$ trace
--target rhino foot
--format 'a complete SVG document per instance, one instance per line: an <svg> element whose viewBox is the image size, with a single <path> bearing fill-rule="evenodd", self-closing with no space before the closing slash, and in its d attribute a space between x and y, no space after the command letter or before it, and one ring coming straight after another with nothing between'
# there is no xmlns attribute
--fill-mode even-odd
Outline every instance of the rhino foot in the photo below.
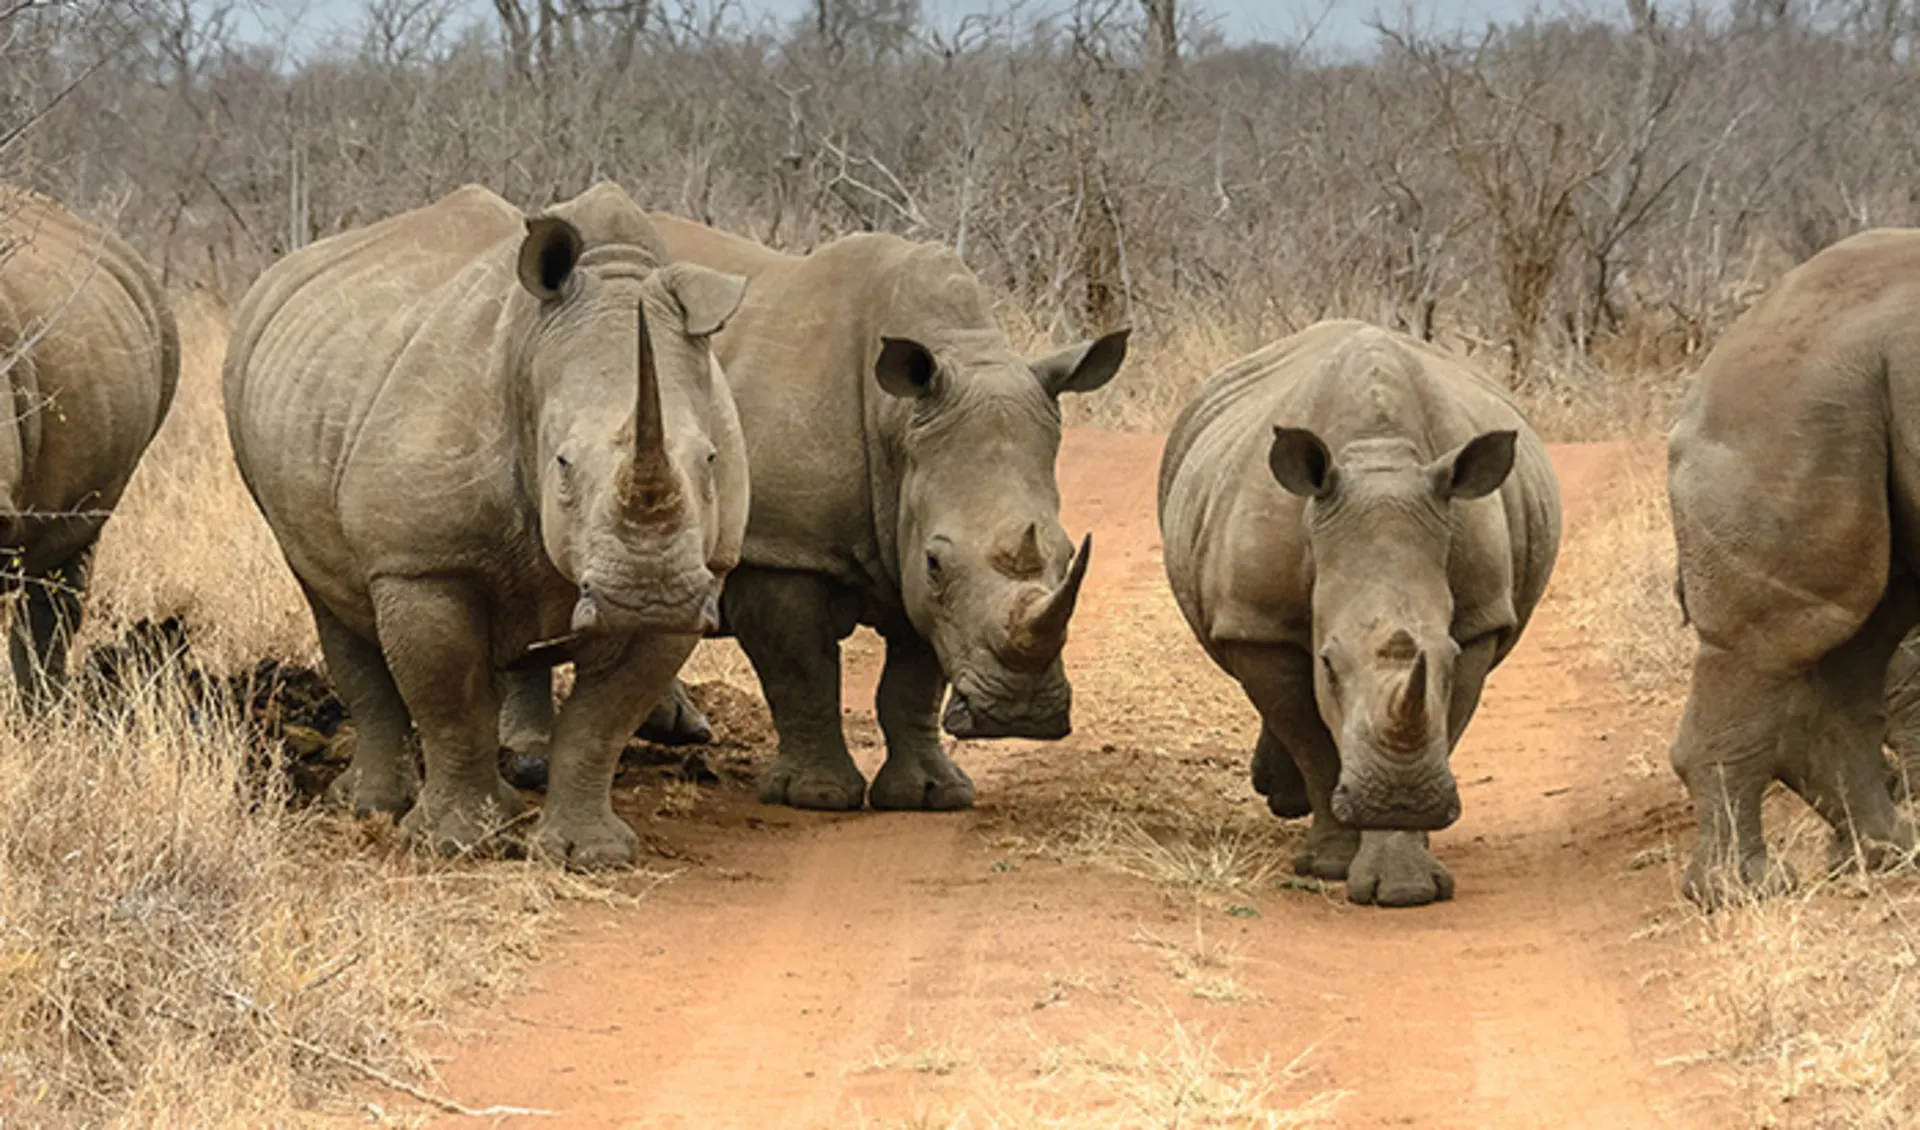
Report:
<svg viewBox="0 0 1920 1130"><path fill-rule="evenodd" d="M546 743L542 742L522 751L504 747L500 751L500 770L504 779L516 789L538 792L544 792L548 783L549 773L548 750Z"/></svg>
<svg viewBox="0 0 1920 1130"><path fill-rule="evenodd" d="M1267 798L1269 810L1277 817L1284 819L1298 818L1310 814L1312 809L1304 778L1290 754L1263 729L1253 757L1251 771L1252 785L1258 794Z"/></svg>
<svg viewBox="0 0 1920 1130"><path fill-rule="evenodd" d="M1799 885L1796 872L1789 864L1773 859L1764 852L1748 856L1741 861L1737 871L1728 864L1711 862L1713 856L1696 853L1684 874L1682 893L1688 899L1709 912L1739 902L1783 896L1792 893Z"/></svg>
<svg viewBox="0 0 1920 1130"><path fill-rule="evenodd" d="M1358 851L1349 870L1347 894L1350 902L1388 907L1411 907L1452 899L1454 892L1454 880L1449 870L1430 854L1425 833L1375 830L1363 833Z"/></svg>
<svg viewBox="0 0 1920 1130"><path fill-rule="evenodd" d="M861 808L865 800L867 782L849 757L839 764L802 763L781 755L761 780L760 801L767 804L782 804L797 808L828 811L853 811Z"/></svg>
<svg viewBox="0 0 1920 1130"><path fill-rule="evenodd" d="M1869 872L1884 872L1914 865L1916 853L1914 828L1903 820L1891 828L1889 836L1871 838L1859 833L1845 838L1837 832L1829 843L1827 861L1829 874L1835 876L1857 870Z"/></svg>
<svg viewBox="0 0 1920 1130"><path fill-rule="evenodd" d="M708 744L713 736L710 722L687 696L683 685L676 679L668 693L652 710L636 732L639 738L652 743L671 746Z"/></svg>
<svg viewBox="0 0 1920 1130"><path fill-rule="evenodd" d="M1301 849L1292 860L1295 874L1329 881L1345 881L1361 844L1361 832L1325 818L1316 818Z"/></svg>
<svg viewBox="0 0 1920 1130"><path fill-rule="evenodd" d="M448 796L429 787L400 823L401 832L411 842L441 855L449 856L470 854L484 848L502 852L510 851L513 845L505 829L525 807L518 794L502 780L498 780L491 796L483 797L477 804L470 797Z"/></svg>
<svg viewBox="0 0 1920 1130"><path fill-rule="evenodd" d="M530 837L529 853L537 859L574 870L601 870L630 868L636 863L639 840L633 830L609 810L589 815L558 815L550 808L543 812Z"/></svg>
<svg viewBox="0 0 1920 1130"><path fill-rule="evenodd" d="M874 779L868 801L874 809L901 811L952 811L970 808L974 804L975 788L968 775L940 750L915 758L891 755Z"/></svg>
<svg viewBox="0 0 1920 1130"><path fill-rule="evenodd" d="M351 811L356 818L367 819L384 813L398 820L412 808L417 789L410 781L393 779L390 775L384 780L350 766L328 786L326 801L330 806Z"/></svg>

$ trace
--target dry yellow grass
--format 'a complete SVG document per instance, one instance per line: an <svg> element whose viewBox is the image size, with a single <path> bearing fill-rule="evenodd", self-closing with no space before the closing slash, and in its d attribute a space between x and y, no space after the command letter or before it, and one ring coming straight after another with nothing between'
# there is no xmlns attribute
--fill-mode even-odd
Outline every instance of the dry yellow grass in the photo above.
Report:
<svg viewBox="0 0 1920 1130"><path fill-rule="evenodd" d="M30 727L8 705L0 726L0 922L0 1121L10 1125L286 1125L392 1083L434 1089L422 1040L444 1030L452 1009L496 995L530 957L555 899L603 892L530 865L424 861L398 848L384 829L285 806L276 769L255 764L240 720L191 706L175 684L160 679L122 708L91 715L77 709ZM103 540L87 638L105 638L139 617L185 613L202 660L234 668L266 655L312 658L311 626L293 583L231 467L218 408L218 364L224 335L218 312L190 299L180 303L188 357L179 401Z"/></svg>

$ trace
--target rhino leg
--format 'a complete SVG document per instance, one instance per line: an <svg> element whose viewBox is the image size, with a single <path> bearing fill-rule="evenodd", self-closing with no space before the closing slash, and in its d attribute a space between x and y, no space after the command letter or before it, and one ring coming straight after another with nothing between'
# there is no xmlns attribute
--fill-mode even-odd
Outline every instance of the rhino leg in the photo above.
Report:
<svg viewBox="0 0 1920 1130"><path fill-rule="evenodd" d="M1290 753L1263 723L1252 761L1252 784L1257 793L1267 798L1269 810L1277 817L1285 819L1299 818L1311 814L1312 806L1305 779Z"/></svg>
<svg viewBox="0 0 1920 1130"><path fill-rule="evenodd" d="M1763 834L1761 804L1766 788L1778 773L1778 751L1784 739L1789 741L1798 681L1791 676L1761 672L1727 650L1703 643L1696 656L1689 699L1670 754L1673 767L1684 783L1695 808L1698 826L1696 843L1683 880L1683 894L1709 909L1739 895L1785 893L1797 884L1792 868L1769 857Z"/></svg>
<svg viewBox="0 0 1920 1130"><path fill-rule="evenodd" d="M658 744L672 746L706 744L712 740L711 723L693 703L680 679L672 679L668 693L661 698L638 728L637 735L644 740Z"/></svg>
<svg viewBox="0 0 1920 1130"><path fill-rule="evenodd" d="M520 797L499 775L497 748L500 702L489 661L491 637L485 603L456 581L390 577L376 582L372 593L382 653L419 736L425 763L425 781L415 804L402 821L402 830L411 838L445 854L462 854L494 838L523 807Z"/></svg>
<svg viewBox="0 0 1920 1130"><path fill-rule="evenodd" d="M975 794L972 780L946 755L941 738L939 712L947 681L932 645L911 631L888 635L885 661L876 696L876 710L887 744L887 759L872 784L869 800L875 809L948 811L972 807Z"/></svg>
<svg viewBox="0 0 1920 1130"><path fill-rule="evenodd" d="M81 625L82 601L88 578L92 541L61 565L22 581L22 595L14 617L10 635L11 661L23 706L30 715L43 713L58 704L65 695L69 644Z"/></svg>
<svg viewBox="0 0 1920 1130"><path fill-rule="evenodd" d="M549 742L555 719L552 672L545 667L499 672L496 677L501 703L498 737L505 778L518 789L542 790L547 786Z"/></svg>
<svg viewBox="0 0 1920 1130"><path fill-rule="evenodd" d="M825 578L802 572L740 569L730 576L725 590L726 615L760 682L778 734L778 755L761 780L760 799L764 803L823 810L856 810L865 802L866 782L848 751L842 727L840 651L832 613L832 592Z"/></svg>
<svg viewBox="0 0 1920 1130"><path fill-rule="evenodd" d="M1910 861L1915 847L1915 829L1895 808L1882 742L1887 728L1885 688L1888 665L1912 616L1904 586L1892 592L1854 637L1821 659L1808 684L1814 695L1807 741L1787 751L1780 777L1826 820L1834 832L1829 854L1830 864L1836 870L1858 865L1874 871Z"/></svg>
<svg viewBox="0 0 1920 1130"><path fill-rule="evenodd" d="M1340 770L1337 746L1320 716L1314 695L1312 664L1306 651L1288 646L1236 644L1224 649L1225 664L1242 686L1263 720L1263 746L1270 736L1272 749L1291 760L1304 788L1313 819L1304 842L1292 861L1296 874L1332 881L1344 881L1361 843L1361 832L1333 816L1331 798Z"/></svg>
<svg viewBox="0 0 1920 1130"><path fill-rule="evenodd" d="M413 803L420 782L407 740L413 724L379 647L348 630L311 592L307 592L328 672L340 693L354 725L354 753L348 769L332 784L331 797L363 819L382 812L399 819Z"/></svg>
<svg viewBox="0 0 1920 1130"><path fill-rule="evenodd" d="M655 703L666 696L677 671L694 650L698 636L635 637L584 651L576 660L574 688L556 716L551 746L552 768L546 803L531 836L532 851L540 858L582 870L632 866L637 856L638 837L611 809L611 791L620 756L630 736Z"/></svg>

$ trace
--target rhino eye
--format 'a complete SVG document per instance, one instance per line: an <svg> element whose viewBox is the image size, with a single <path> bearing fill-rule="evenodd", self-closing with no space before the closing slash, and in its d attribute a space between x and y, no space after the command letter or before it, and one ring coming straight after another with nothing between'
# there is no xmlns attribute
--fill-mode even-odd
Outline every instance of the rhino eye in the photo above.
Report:
<svg viewBox="0 0 1920 1130"><path fill-rule="evenodd" d="M1330 687L1338 684L1338 675L1334 665L1331 653L1323 651L1320 656L1320 662Z"/></svg>
<svg viewBox="0 0 1920 1130"><path fill-rule="evenodd" d="M555 459L557 467L562 471L569 471L572 467L572 462L563 454L556 454Z"/></svg>

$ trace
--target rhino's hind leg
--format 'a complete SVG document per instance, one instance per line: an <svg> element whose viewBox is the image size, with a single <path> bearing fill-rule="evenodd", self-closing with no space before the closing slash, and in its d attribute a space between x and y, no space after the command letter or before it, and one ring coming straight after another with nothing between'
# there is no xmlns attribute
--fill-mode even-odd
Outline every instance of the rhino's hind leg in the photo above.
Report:
<svg viewBox="0 0 1920 1130"><path fill-rule="evenodd" d="M1292 862L1296 873L1329 881L1344 881L1361 844L1361 831L1340 822L1332 813L1331 796L1339 775L1338 749L1319 715L1313 692L1311 662L1306 652L1292 647L1236 644L1225 649L1228 670L1236 677L1263 719L1263 738L1256 752L1256 773L1262 747L1289 758L1304 788L1313 818L1305 840Z"/></svg>
<svg viewBox="0 0 1920 1130"><path fill-rule="evenodd" d="M1910 862L1915 848L1915 829L1896 809L1882 745L1887 726L1885 687L1889 662L1912 618L1912 606L1904 585L1895 588L1854 637L1822 659L1806 684L1812 699L1807 740L1787 752L1781 778L1812 805L1834 830L1828 861L1835 870L1855 866L1876 870Z"/></svg>
<svg viewBox="0 0 1920 1130"><path fill-rule="evenodd" d="M1763 836L1761 805L1765 790L1780 771L1778 752L1796 714L1795 700L1804 698L1793 676L1766 675L1725 649L1702 644L1696 656L1689 699L1670 754L1673 767L1684 783L1695 808L1698 827L1696 843L1683 880L1683 894L1709 909L1735 897L1784 893L1797 884L1791 867L1770 857Z"/></svg>
<svg viewBox="0 0 1920 1130"><path fill-rule="evenodd" d="M724 595L726 615L759 680L778 734L778 755L761 780L760 801L817 810L855 810L864 804L867 783L847 749L842 728L840 650L832 616L830 587L826 580L813 574L741 568L729 578Z"/></svg>
<svg viewBox="0 0 1920 1130"><path fill-rule="evenodd" d="M870 802L875 809L954 811L972 806L975 794L972 780L946 755L940 731L939 710L947 682L936 654L927 642L912 632L888 636L885 661L876 697L877 714L886 739L888 757L872 783Z"/></svg>
<svg viewBox="0 0 1920 1130"><path fill-rule="evenodd" d="M383 812L399 819L412 804L419 788L417 769L407 743L412 721L378 646L352 633L309 591L308 596L329 676L341 694L354 727L354 753L348 769L333 783L332 797L362 818Z"/></svg>
<svg viewBox="0 0 1920 1130"><path fill-rule="evenodd" d="M1252 784L1257 793L1267 798L1269 810L1277 817L1291 819L1309 815L1313 811L1305 779L1290 753L1263 723L1252 761Z"/></svg>
<svg viewBox="0 0 1920 1130"><path fill-rule="evenodd" d="M653 704L668 693L669 684L698 641L695 636L661 636L606 643L604 653L584 652L576 662L576 685L557 715L552 734L552 770L546 802L531 836L531 848L538 857L580 870L632 866L637 856L638 837L611 809L611 789L620 756L631 734Z"/></svg>
<svg viewBox="0 0 1920 1130"><path fill-rule="evenodd" d="M402 830L411 838L445 854L463 854L496 838L521 811L523 802L499 774L497 748L500 702L490 663L490 633L484 605L456 581L389 578L375 583L372 594L383 656L418 733L425 763L425 781L415 804L402 821Z"/></svg>
<svg viewBox="0 0 1920 1130"><path fill-rule="evenodd" d="M672 746L707 744L713 739L710 721L693 703L682 681L677 677L672 680L668 693L662 696L638 728L637 734L641 739L658 744Z"/></svg>
<svg viewBox="0 0 1920 1130"><path fill-rule="evenodd" d="M21 593L10 632L11 660L23 707L30 714L40 714L58 704L65 694L69 645L80 627L93 543L89 542L61 565L21 580Z"/></svg>
<svg viewBox="0 0 1920 1130"><path fill-rule="evenodd" d="M1369 829L1362 833L1358 853L1352 860L1347 881L1347 892L1350 902L1388 907L1419 906L1452 899L1455 881L1447 868L1435 859L1429 851L1427 832Z"/></svg>

